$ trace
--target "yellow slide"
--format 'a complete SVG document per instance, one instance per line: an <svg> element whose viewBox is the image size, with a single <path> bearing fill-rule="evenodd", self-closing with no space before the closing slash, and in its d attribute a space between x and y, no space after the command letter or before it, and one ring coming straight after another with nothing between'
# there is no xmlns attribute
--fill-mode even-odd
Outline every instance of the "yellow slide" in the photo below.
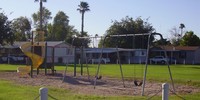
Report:
<svg viewBox="0 0 200 100"><path fill-rule="evenodd" d="M25 43L27 44L23 44L20 48L24 54L30 58L31 58L33 70L34 69L38 68L43 62L44 60L44 58L38 55L31 52L30 53L31 49L30 51L31 43ZM29 73L30 73L31 69L31 66L22 66L21 68L21 66L17 68L17 72L21 75L19 76L25 75Z"/></svg>

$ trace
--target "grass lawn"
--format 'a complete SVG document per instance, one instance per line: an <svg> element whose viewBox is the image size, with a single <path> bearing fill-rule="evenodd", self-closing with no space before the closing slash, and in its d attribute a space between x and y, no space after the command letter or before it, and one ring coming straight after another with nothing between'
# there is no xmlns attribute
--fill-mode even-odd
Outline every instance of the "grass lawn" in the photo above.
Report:
<svg viewBox="0 0 200 100"><path fill-rule="evenodd" d="M0 100L25 100L29 99L34 100L38 95L38 91L40 87L32 86L17 85L11 82L2 80L0 82ZM172 73L172 74L175 84L182 84L200 87L200 66L198 65L172 65L170 66ZM149 97L133 96L126 96L108 97L89 95L79 95L67 90L48 87L49 91L49 94L53 96L59 100L73 99L78 100L76 99L96 100L100 100L104 99L111 100L133 100L131 99L137 100L141 100L146 99ZM166 81L170 82L169 73L166 65L148 65L147 80L162 82L166 82ZM143 75L143 72L145 65L135 64L136 65L131 65L125 64L127 65L122 65L123 72L126 79L131 79L138 78L142 79ZM99 74L103 76L108 76L112 77L121 78L120 70L119 69L119 65L113 64L109 64L107 65L101 65L100 68L100 72ZM18 68L16 67L21 65L16 65L0 64L0 73L3 71L12 71L17 69ZM200 100L200 96L199 98L200 93L196 93L194 94L190 94L180 95L183 97L187 100L187 99L192 100ZM97 67L97 65L88 65L89 67L90 75L95 75ZM57 70L64 70L66 66L55 66L56 71ZM176 96L172 95L169 99L176 100L182 100ZM73 71L74 67L71 65L68 67L68 71ZM155 100L160 100L161 98L162 97L156 96L152 99ZM77 65L77 75L79 75L80 69L79 65ZM85 65L84 64L84 73L85 75L87 71ZM50 98L49 98L49 100L54 100Z"/></svg>

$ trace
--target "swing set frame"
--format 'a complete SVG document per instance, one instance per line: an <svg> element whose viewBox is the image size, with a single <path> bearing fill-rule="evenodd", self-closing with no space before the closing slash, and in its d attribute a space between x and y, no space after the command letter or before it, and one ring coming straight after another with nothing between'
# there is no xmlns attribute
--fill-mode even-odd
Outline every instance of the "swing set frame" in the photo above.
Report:
<svg viewBox="0 0 200 100"><path fill-rule="evenodd" d="M138 82L137 80L134 80L134 84L137 86L141 86L142 84L142 91L141 95L144 96L145 87L146 83L146 77L148 65L149 55L151 43L151 41L150 41L152 36L160 36L161 41L163 44L163 40L164 40L162 35L159 33L145 33L141 34L123 34L119 35L121 34L117 35L106 35L103 40L101 51L101 53L99 59L100 59L98 64L96 73L94 81L94 90L96 87L96 83L98 79L99 72L101 63L100 61L102 60L102 56L105 42L107 38L120 37L128 37L133 36L131 37L140 36L144 36L144 35L148 36L147 54L146 56L145 63L145 67L144 71L143 80L142 82ZM124 77L122 69L122 65L120 59L119 53L118 46L116 46L117 54L117 56L119 63L118 63L120 67L121 76L123 83L124 88L125 86L124 81ZM172 76L170 67L168 62L166 62L168 69L170 77L170 79L172 83L172 87L174 92L175 92L174 83ZM168 52L164 51L163 50L165 57L167 57L167 53Z"/></svg>

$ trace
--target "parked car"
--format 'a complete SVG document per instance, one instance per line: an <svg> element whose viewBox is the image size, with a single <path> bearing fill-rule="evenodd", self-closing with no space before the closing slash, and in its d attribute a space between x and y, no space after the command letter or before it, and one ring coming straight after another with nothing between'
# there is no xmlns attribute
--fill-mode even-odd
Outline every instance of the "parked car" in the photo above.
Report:
<svg viewBox="0 0 200 100"><path fill-rule="evenodd" d="M93 63L99 63L99 61L100 61L100 63L105 64L110 62L110 59L109 58L102 58L102 59L99 59L99 58L93 58L88 60L88 63L94 64ZM100 60L101 60L101 61Z"/></svg>
<svg viewBox="0 0 200 100"><path fill-rule="evenodd" d="M156 64L158 63L165 64L168 60L169 62L168 58L166 58L162 56L156 56L154 57L149 59L150 61L150 63L156 63Z"/></svg>

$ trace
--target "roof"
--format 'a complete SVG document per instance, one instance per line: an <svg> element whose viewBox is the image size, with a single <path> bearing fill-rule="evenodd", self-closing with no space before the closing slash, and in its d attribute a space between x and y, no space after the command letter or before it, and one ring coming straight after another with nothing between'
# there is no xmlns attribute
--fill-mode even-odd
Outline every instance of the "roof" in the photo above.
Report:
<svg viewBox="0 0 200 100"><path fill-rule="evenodd" d="M194 51L200 48L199 46L160 46L159 48L163 50L170 51L178 51L182 50L189 51Z"/></svg>
<svg viewBox="0 0 200 100"><path fill-rule="evenodd" d="M47 42L47 46L50 47L54 47L63 48L71 46L71 45L62 41L45 41ZM2 47L0 48L18 48L22 45L26 43L28 43L28 41L17 41L16 43L15 41L13 45L0 46ZM38 42L43 44L46 42Z"/></svg>
<svg viewBox="0 0 200 100"><path fill-rule="evenodd" d="M86 53L101 53L102 52L102 48L85 48ZM103 53L110 53L117 52L117 49L115 48L103 48ZM118 48L118 51L142 51L147 49L130 49Z"/></svg>

